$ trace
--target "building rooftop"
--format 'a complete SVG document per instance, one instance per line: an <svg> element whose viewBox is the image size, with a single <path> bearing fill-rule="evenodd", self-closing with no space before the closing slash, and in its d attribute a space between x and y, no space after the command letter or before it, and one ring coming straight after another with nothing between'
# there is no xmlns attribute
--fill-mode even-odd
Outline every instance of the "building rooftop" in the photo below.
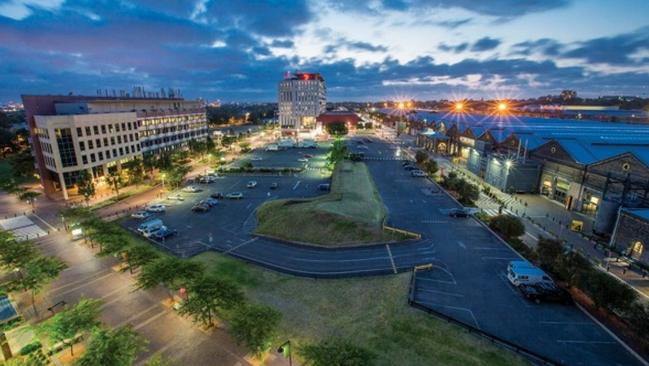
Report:
<svg viewBox="0 0 649 366"><path fill-rule="evenodd" d="M623 211L630 213L642 219L649 221L649 208L622 208Z"/></svg>

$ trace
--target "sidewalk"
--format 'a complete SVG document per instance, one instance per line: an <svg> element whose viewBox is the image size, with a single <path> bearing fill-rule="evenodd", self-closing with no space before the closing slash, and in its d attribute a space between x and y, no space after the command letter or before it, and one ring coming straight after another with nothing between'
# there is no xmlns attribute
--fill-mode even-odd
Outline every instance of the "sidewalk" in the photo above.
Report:
<svg viewBox="0 0 649 366"><path fill-rule="evenodd" d="M504 209L523 219L526 229L526 233L523 241L528 245L535 246L540 236L550 237L564 241L569 248L578 250L586 256L589 260L619 279L632 287L649 301L649 273L645 279L641 272L629 268L629 263L581 233L570 230L570 223L573 219L583 221L586 233L592 226L592 219L582 214L567 210L560 205L543 196L530 194L507 194L488 184L461 166L454 165L446 158L428 153L432 158L437 161L441 171L447 174L453 170L474 183L491 186L491 191L503 204ZM479 208L484 209L498 208L502 204L482 194L477 203Z"/></svg>

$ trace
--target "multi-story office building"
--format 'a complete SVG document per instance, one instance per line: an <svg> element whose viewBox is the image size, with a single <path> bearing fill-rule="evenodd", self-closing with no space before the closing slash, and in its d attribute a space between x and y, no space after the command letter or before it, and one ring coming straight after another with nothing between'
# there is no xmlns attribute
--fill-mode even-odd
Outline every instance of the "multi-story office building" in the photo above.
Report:
<svg viewBox="0 0 649 366"><path fill-rule="evenodd" d="M23 100L36 166L47 196L56 196L60 191L64 199L68 199L68 190L74 189L80 172L86 170L96 179L106 175L109 169L121 169L121 164L134 158L166 151L187 145L190 140L203 139L208 137L206 113L203 103L199 101L189 101L179 98L139 98L72 96L46 96L24 95Z"/></svg>
<svg viewBox="0 0 649 366"><path fill-rule="evenodd" d="M289 72L279 84L278 98L279 116L279 123L284 134L297 136L300 132L309 132L315 129L316 125L316 118L326 110L326 92L325 81L319 73L307 73L297 72L293 74Z"/></svg>

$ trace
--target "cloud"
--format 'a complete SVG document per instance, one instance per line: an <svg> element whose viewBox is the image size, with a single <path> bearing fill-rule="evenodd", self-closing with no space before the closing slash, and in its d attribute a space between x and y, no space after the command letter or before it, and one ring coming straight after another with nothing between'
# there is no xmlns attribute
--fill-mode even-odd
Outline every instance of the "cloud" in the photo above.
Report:
<svg viewBox="0 0 649 366"><path fill-rule="evenodd" d="M471 47L471 51L475 52L479 52L488 51L494 49L499 46L501 42L500 40L488 37L484 37L475 42Z"/></svg>
<svg viewBox="0 0 649 366"><path fill-rule="evenodd" d="M270 47L281 48L290 48L294 47L294 42L290 40L280 40L276 39L271 42Z"/></svg>
<svg viewBox="0 0 649 366"><path fill-rule="evenodd" d="M8 0L0 2L0 16L2 16L16 20L21 20L26 18L32 14L36 10L54 11L60 7L64 0Z"/></svg>
<svg viewBox="0 0 649 366"><path fill-rule="evenodd" d="M632 56L637 52L644 50L649 50L649 26L633 32L610 37L602 37L583 42L577 43L576 48L563 53L563 57L574 58L579 58L591 63L604 63L614 65L635 64L636 62Z"/></svg>
<svg viewBox="0 0 649 366"><path fill-rule="evenodd" d="M388 48L384 46L378 45L374 45L370 43L366 42L358 41L354 41L356 42L349 42L345 44L346 47L350 49L373 52L387 52Z"/></svg>
<svg viewBox="0 0 649 366"><path fill-rule="evenodd" d="M448 52L460 53L466 51L469 47L469 43L465 42L457 45L450 45L443 43L442 43L438 45L438 49L443 51Z"/></svg>
<svg viewBox="0 0 649 366"><path fill-rule="evenodd" d="M451 29L455 29L468 24L472 22L474 20L471 18L465 18L463 19L447 20L435 22L434 24L438 25L445 28Z"/></svg>

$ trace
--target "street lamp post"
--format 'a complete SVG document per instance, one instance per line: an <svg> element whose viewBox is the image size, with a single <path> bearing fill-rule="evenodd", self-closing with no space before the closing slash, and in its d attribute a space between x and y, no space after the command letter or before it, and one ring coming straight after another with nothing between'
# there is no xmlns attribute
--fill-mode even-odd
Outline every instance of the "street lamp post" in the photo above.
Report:
<svg viewBox="0 0 649 366"><path fill-rule="evenodd" d="M291 344L291 342L292 341L288 340L278 347L277 352L283 355L284 355L284 351L287 351L288 355L289 362L289 366L292 366Z"/></svg>

